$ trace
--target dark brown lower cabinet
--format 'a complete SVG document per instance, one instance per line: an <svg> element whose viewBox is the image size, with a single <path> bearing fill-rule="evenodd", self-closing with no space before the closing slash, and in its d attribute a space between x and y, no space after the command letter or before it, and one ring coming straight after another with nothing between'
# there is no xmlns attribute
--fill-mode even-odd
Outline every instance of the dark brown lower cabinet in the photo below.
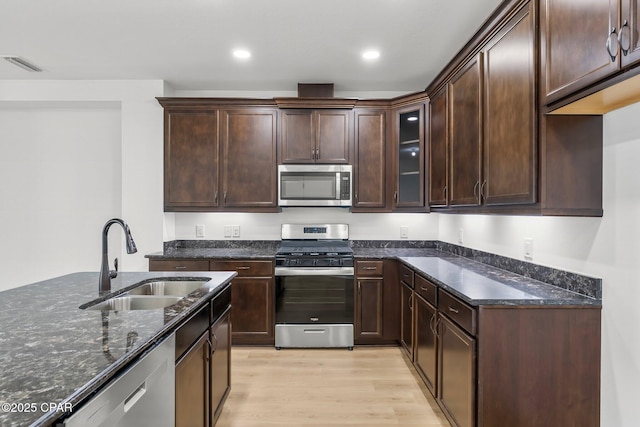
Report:
<svg viewBox="0 0 640 427"><path fill-rule="evenodd" d="M440 362L438 372L438 401L451 424L456 427L475 427L476 382L476 340L465 332L445 316L440 316L439 331L439 348L438 355Z"/></svg>
<svg viewBox="0 0 640 427"><path fill-rule="evenodd" d="M206 306L202 308L181 326L176 330L175 398L175 425L179 427L211 427L216 423L231 387L231 308L229 304L231 299L231 287L229 285Z"/></svg>
<svg viewBox="0 0 640 427"><path fill-rule="evenodd" d="M356 281L355 328L355 340L379 339L383 338L383 278L358 278Z"/></svg>
<svg viewBox="0 0 640 427"><path fill-rule="evenodd" d="M176 363L175 370L175 423L177 427L209 426L208 410L209 398L209 356L210 352L209 339L209 331L203 334L185 355Z"/></svg>
<svg viewBox="0 0 640 427"><path fill-rule="evenodd" d="M231 325L231 308L228 308L213 324L210 329L212 352L210 358L210 410L212 414L212 426L216 422L222 410L224 402L231 388Z"/></svg>
<svg viewBox="0 0 640 427"><path fill-rule="evenodd" d="M414 359L414 364L418 373L432 394L436 395L437 363L437 340L434 328L437 320L437 309L423 298L417 294L414 294L415 328Z"/></svg>

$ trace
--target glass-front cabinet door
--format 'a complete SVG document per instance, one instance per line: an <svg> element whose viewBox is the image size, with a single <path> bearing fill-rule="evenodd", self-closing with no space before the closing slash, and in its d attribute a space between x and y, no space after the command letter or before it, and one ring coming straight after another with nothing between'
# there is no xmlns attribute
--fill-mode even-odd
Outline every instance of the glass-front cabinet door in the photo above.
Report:
<svg viewBox="0 0 640 427"><path fill-rule="evenodd" d="M394 196L394 208L424 208L425 181L424 176L425 155L424 154L425 104L422 102L401 108L396 111L396 135L397 139L396 154L397 161L396 166L396 188Z"/></svg>

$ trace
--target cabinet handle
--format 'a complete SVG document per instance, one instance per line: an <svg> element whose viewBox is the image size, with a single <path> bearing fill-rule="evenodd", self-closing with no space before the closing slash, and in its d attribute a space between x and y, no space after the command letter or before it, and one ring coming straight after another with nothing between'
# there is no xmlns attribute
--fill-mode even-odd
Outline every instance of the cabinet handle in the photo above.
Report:
<svg viewBox="0 0 640 427"><path fill-rule="evenodd" d="M358 194L356 191L355 196L355 202L358 203Z"/></svg>
<svg viewBox="0 0 640 427"><path fill-rule="evenodd" d="M430 291L429 290L429 289L425 287L421 287L420 289L426 292Z"/></svg>
<svg viewBox="0 0 640 427"><path fill-rule="evenodd" d="M437 332L435 330L433 322L434 322L435 318L435 314L434 313L431 317L429 324L430 330L432 331L433 335L436 335L437 337Z"/></svg>
<svg viewBox="0 0 640 427"><path fill-rule="evenodd" d="M443 198L446 202L447 198L447 191L448 189L446 185L443 188L442 192L443 196Z"/></svg>
<svg viewBox="0 0 640 427"><path fill-rule="evenodd" d="M320 153L319 148L316 148L316 160L319 160L320 158Z"/></svg>
<svg viewBox="0 0 640 427"><path fill-rule="evenodd" d="M617 52L614 54L611 50L611 43L612 37L613 35L617 43L617 31L615 27L612 27L610 32L608 35L607 40L605 45L607 52L608 53L610 57L612 62L616 62Z"/></svg>
<svg viewBox="0 0 640 427"><path fill-rule="evenodd" d="M315 159L315 148L312 148L311 151L311 156L314 161Z"/></svg>
<svg viewBox="0 0 640 427"><path fill-rule="evenodd" d="M186 266L175 266L174 269L177 270L186 270Z"/></svg>
<svg viewBox="0 0 640 427"><path fill-rule="evenodd" d="M459 310L454 308L450 306L449 305L448 309L450 312L458 314L459 312Z"/></svg>
<svg viewBox="0 0 640 427"><path fill-rule="evenodd" d="M478 198L477 190L480 185L480 181L478 179L475 184L473 189L473 193L475 198Z"/></svg>
<svg viewBox="0 0 640 427"><path fill-rule="evenodd" d="M480 187L480 198L479 202L482 203L484 199L486 201L485 188L487 184L487 180L485 179Z"/></svg>
<svg viewBox="0 0 640 427"><path fill-rule="evenodd" d="M362 282L358 281L358 295L362 294L361 293L361 283Z"/></svg>
<svg viewBox="0 0 640 427"><path fill-rule="evenodd" d="M622 26L618 35L618 44L624 56L627 56L628 53L630 48L630 35L631 31L627 20L624 20ZM623 45L623 33L626 28L627 32L627 44L626 49Z"/></svg>
<svg viewBox="0 0 640 427"><path fill-rule="evenodd" d="M241 267L236 267L236 270L250 270L251 267L247 266L239 266Z"/></svg>
<svg viewBox="0 0 640 427"><path fill-rule="evenodd" d="M218 343L217 337L216 337L215 333L211 335L214 339L215 341L215 349L212 344L210 353L212 356L214 352L217 351Z"/></svg>
<svg viewBox="0 0 640 427"><path fill-rule="evenodd" d="M378 268L376 267L371 267L366 266L362 268L365 270L375 270Z"/></svg>
<svg viewBox="0 0 640 427"><path fill-rule="evenodd" d="M398 194L397 190L394 194L394 198L396 205L398 202Z"/></svg>
<svg viewBox="0 0 640 427"><path fill-rule="evenodd" d="M408 305L411 311L413 309L412 305L413 294L411 294L408 299Z"/></svg>
<svg viewBox="0 0 640 427"><path fill-rule="evenodd" d="M218 193L219 192L215 191L214 196L214 203L217 204L218 202Z"/></svg>
<svg viewBox="0 0 640 427"><path fill-rule="evenodd" d="M225 191L223 195L223 203L226 204L227 200L227 192Z"/></svg>
<svg viewBox="0 0 640 427"><path fill-rule="evenodd" d="M208 336L207 339L207 343L209 347L209 352L208 350L206 357L208 362L210 360L212 353L213 355L213 349L212 351L213 346Z"/></svg>

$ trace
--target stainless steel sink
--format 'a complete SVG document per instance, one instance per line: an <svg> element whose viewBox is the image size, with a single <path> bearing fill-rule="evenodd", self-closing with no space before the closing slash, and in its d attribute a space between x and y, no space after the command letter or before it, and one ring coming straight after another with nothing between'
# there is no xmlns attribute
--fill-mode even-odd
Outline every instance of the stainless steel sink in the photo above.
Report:
<svg viewBox="0 0 640 427"><path fill-rule="evenodd" d="M167 280L163 281L158 281L148 282L141 285L128 291L127 295L154 296L185 296L196 290L204 285L207 281L195 281L179 280L174 281Z"/></svg>
<svg viewBox="0 0 640 427"><path fill-rule="evenodd" d="M125 295L125 296L116 297L86 308L90 310L110 310L117 311L140 310L146 310L164 308L173 305L183 298L179 296L169 296L137 295L129 296Z"/></svg>

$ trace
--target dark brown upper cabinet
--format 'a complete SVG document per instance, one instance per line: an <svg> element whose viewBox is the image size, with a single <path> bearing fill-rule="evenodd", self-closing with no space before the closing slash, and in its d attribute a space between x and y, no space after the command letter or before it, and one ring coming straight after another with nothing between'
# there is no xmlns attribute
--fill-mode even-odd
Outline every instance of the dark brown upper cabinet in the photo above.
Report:
<svg viewBox="0 0 640 427"><path fill-rule="evenodd" d="M484 97L483 180L479 190L482 203L489 205L518 204L528 204L536 202L537 131L535 77L535 22L533 4L529 3L514 16L497 35L492 38L483 49L484 75Z"/></svg>
<svg viewBox="0 0 640 427"><path fill-rule="evenodd" d="M430 181L429 202L431 206L486 206L531 204L536 202L537 156L537 113L535 93L535 32L533 6L530 2L514 14L481 48L478 53L460 67L447 84L436 93L431 100L430 145Z"/></svg>
<svg viewBox="0 0 640 427"><path fill-rule="evenodd" d="M481 163L482 156L482 55L477 55L464 66L451 80L449 84L449 102L450 114L449 118L450 134L450 179L449 201L451 205L479 205L481 188L483 184Z"/></svg>
<svg viewBox="0 0 640 427"><path fill-rule="evenodd" d="M448 104L447 99L448 91L446 86L432 97L430 101L429 115L430 119L429 156L429 206L446 206L448 202L447 194L448 188Z"/></svg>
<svg viewBox="0 0 640 427"><path fill-rule="evenodd" d="M591 0L587 2L578 2L571 0L540 0L540 15L542 74L542 104L549 104L599 81L640 60L639 17L639 0Z"/></svg>
<svg viewBox="0 0 640 427"><path fill-rule="evenodd" d="M165 108L164 180L164 204L167 211L192 208L207 209L217 208L219 204L218 189L219 165L218 111L214 110L205 111L191 110L174 111Z"/></svg>
<svg viewBox="0 0 640 427"><path fill-rule="evenodd" d="M165 109L164 174L165 211L244 211L277 212L277 136L278 110L274 107L268 108L256 100L237 100L222 99L158 98Z"/></svg>
<svg viewBox="0 0 640 427"><path fill-rule="evenodd" d="M349 158L352 115L352 110L326 109L318 110L302 109L292 110L286 109L281 111L281 130L279 158L281 164L321 163L330 164L349 164Z"/></svg>
<svg viewBox="0 0 640 427"><path fill-rule="evenodd" d="M388 155L387 132L387 122L389 114L388 109L370 108L359 108L354 111L354 126L355 130L354 151L354 180L353 211L375 211L386 210L388 206L388 195L387 186L389 175L387 171L388 166L386 160Z"/></svg>
<svg viewBox="0 0 640 427"><path fill-rule="evenodd" d="M233 109L221 111L222 178L222 205L226 208L277 208L277 167L276 163L277 133L277 109Z"/></svg>
<svg viewBox="0 0 640 427"><path fill-rule="evenodd" d="M425 211L425 130L426 126L425 119L425 112L428 102L426 94L422 93L408 99L394 108L394 145L395 149L394 158L394 165L395 189L393 195L393 210L420 211Z"/></svg>

